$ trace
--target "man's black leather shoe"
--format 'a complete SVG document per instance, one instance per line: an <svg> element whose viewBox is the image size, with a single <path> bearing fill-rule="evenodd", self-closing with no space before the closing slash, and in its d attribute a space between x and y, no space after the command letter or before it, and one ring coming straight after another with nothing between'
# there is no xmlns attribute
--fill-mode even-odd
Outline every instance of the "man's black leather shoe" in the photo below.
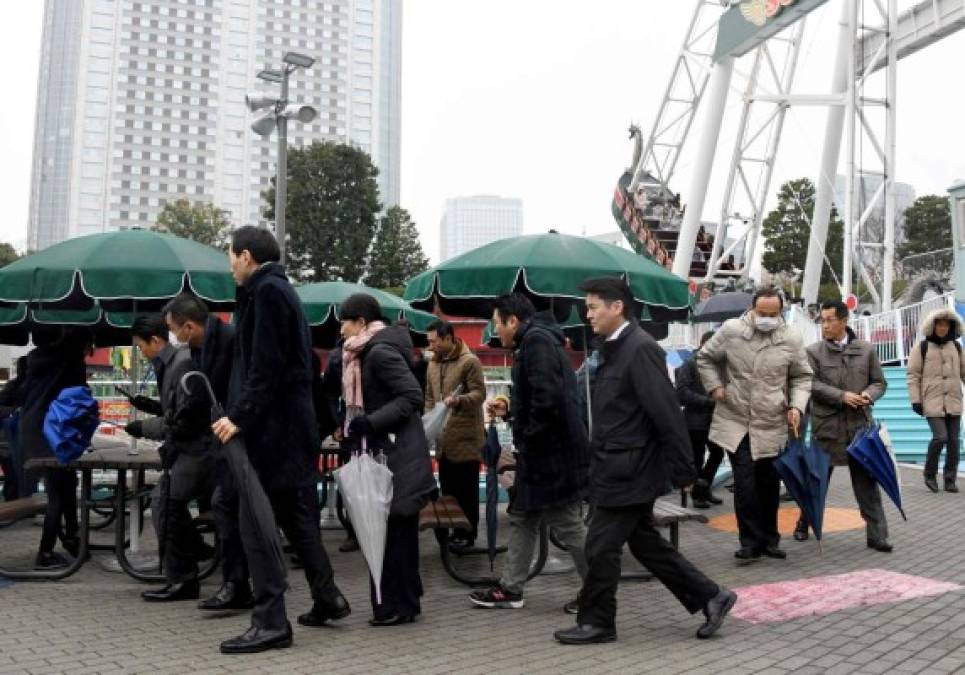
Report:
<svg viewBox="0 0 965 675"><path fill-rule="evenodd" d="M224 582L214 596L199 603L199 609L209 611L244 610L253 608L254 604L249 585L232 582Z"/></svg>
<svg viewBox="0 0 965 675"><path fill-rule="evenodd" d="M924 479L924 483L929 490L934 493L939 493L939 488L935 477L927 477L927 475Z"/></svg>
<svg viewBox="0 0 965 675"><path fill-rule="evenodd" d="M197 579L180 583L170 584L158 590L149 590L142 592L141 597L148 602L169 602L187 600L195 600L199 598L200 592L199 583Z"/></svg>
<svg viewBox="0 0 965 675"><path fill-rule="evenodd" d="M767 546L762 550L762 554L770 558L779 559L786 559L787 555L786 551L776 546Z"/></svg>
<svg viewBox="0 0 965 675"><path fill-rule="evenodd" d="M554 633L555 639L563 644L575 645L604 643L614 641L618 638L614 628L603 628L586 625L578 625L569 629L559 630Z"/></svg>
<svg viewBox="0 0 965 675"><path fill-rule="evenodd" d="M959 490L955 482L946 481L944 485L944 491L951 493L958 493Z"/></svg>
<svg viewBox="0 0 965 675"><path fill-rule="evenodd" d="M809 526L807 522L802 520L798 520L793 533L793 537L795 541L806 541L809 537Z"/></svg>
<svg viewBox="0 0 965 675"><path fill-rule="evenodd" d="M712 599L708 603L704 610L704 614L707 620L697 631L696 636L701 639L706 639L710 637L718 630L727 614L729 613L736 603L738 598L737 594L722 587L720 587L718 594Z"/></svg>
<svg viewBox="0 0 965 675"><path fill-rule="evenodd" d="M743 563L747 563L761 559L761 553L756 549L749 547L742 547L734 553L734 557Z"/></svg>
<svg viewBox="0 0 965 675"><path fill-rule="evenodd" d="M893 551L893 547L891 543L886 540L873 540L869 539L867 542L867 547L883 553L890 553Z"/></svg>
<svg viewBox="0 0 965 675"><path fill-rule="evenodd" d="M340 594L332 600L323 603L319 602L315 602L311 610L299 616L297 620L300 625L314 627L323 626L326 622L347 618L351 613L351 609L346 599Z"/></svg>
<svg viewBox="0 0 965 675"><path fill-rule="evenodd" d="M220 648L221 653L228 654L238 654L257 653L276 648L286 648L291 646L293 641L292 626L286 622L286 627L281 630L266 629L253 626L240 636L221 643Z"/></svg>

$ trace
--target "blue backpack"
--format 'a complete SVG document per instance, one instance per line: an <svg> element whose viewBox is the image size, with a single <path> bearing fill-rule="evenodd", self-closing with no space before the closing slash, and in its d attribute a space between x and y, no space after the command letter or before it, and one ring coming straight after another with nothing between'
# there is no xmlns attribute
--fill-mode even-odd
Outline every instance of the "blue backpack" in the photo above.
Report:
<svg viewBox="0 0 965 675"><path fill-rule="evenodd" d="M60 464L65 465L78 458L86 451L99 424L99 414L97 402L92 395L90 388L86 386L75 386L63 389L50 406L45 417L43 427L44 436Z"/></svg>

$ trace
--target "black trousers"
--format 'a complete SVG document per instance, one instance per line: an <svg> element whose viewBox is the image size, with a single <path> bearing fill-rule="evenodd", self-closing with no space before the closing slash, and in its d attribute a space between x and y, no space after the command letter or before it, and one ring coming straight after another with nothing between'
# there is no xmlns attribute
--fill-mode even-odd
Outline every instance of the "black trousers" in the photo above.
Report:
<svg viewBox="0 0 965 675"><path fill-rule="evenodd" d="M690 429L689 434L694 455L694 464L699 478L711 485L723 459L724 450L718 445L708 440L709 429Z"/></svg>
<svg viewBox="0 0 965 675"><path fill-rule="evenodd" d="M303 564L304 573L310 588L312 598L317 603L327 604L340 594L334 582L334 574L328 555L322 545L319 521L319 504L315 484L303 487L269 491L268 495L275 515L276 521Z"/></svg>
<svg viewBox="0 0 965 675"><path fill-rule="evenodd" d="M14 467L14 462L8 457L0 457L0 468L3 474L3 497L5 502L13 501L19 498L19 478Z"/></svg>
<svg viewBox="0 0 965 675"><path fill-rule="evenodd" d="M381 603L377 602L374 580L370 577L370 590L374 619L383 620L398 616L415 616L421 613L420 599L423 594L423 587L419 570L419 547L418 514L408 516L390 516L387 525L386 546L381 581Z"/></svg>
<svg viewBox="0 0 965 675"><path fill-rule="evenodd" d="M158 494L152 500L152 513L157 514L156 532L159 524L164 535L163 550L163 566L167 583L174 584L196 579L198 575L198 561L204 542L194 523L190 513L188 500L163 498Z"/></svg>
<svg viewBox="0 0 965 675"><path fill-rule="evenodd" d="M472 527L468 537L470 542L475 542L478 533L479 513L479 479L480 461L454 462L443 456L438 459L440 490L441 494L454 497L465 514Z"/></svg>
<svg viewBox="0 0 965 675"><path fill-rule="evenodd" d="M932 432L932 438L928 445L924 473L925 477L933 478L937 476L939 460L943 447L946 448L945 461L943 475L945 483L955 484L956 480L959 462L959 440L961 416L955 415L947 415L944 417L926 418Z"/></svg>
<svg viewBox="0 0 965 675"><path fill-rule="evenodd" d="M749 436L745 436L731 458L735 484L735 501L740 543L741 547L761 550L768 546L778 546L780 539L777 523L777 517L780 495L780 480L773 466L773 458L752 459Z"/></svg>
<svg viewBox="0 0 965 675"><path fill-rule="evenodd" d="M248 564L242 544L238 522L238 497L229 468L223 460L219 458L216 464L216 486L211 502L211 508L218 534L221 560L223 581L227 582L247 584L249 576Z"/></svg>
<svg viewBox="0 0 965 675"><path fill-rule="evenodd" d="M40 552L52 552L57 539L61 531L61 522L63 522L63 540L77 539L79 529L77 505L77 475L73 469L54 468L46 470L45 479L48 499L40 544Z"/></svg>
<svg viewBox="0 0 965 675"><path fill-rule="evenodd" d="M616 508L595 506L588 530L585 549L588 565L588 570L579 598L578 624L607 628L614 628L617 607L616 593L620 577L622 546L627 543L633 555L666 586L691 614L703 609L719 591L718 585L705 576L671 545L653 526L653 502L643 504Z"/></svg>

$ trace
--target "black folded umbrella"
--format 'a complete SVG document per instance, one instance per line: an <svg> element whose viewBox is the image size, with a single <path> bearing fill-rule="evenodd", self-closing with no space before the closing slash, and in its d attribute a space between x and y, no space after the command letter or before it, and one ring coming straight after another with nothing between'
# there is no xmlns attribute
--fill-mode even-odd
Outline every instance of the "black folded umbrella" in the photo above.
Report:
<svg viewBox="0 0 965 675"><path fill-rule="evenodd" d="M246 447L239 434L223 445L221 450L232 475L239 497L239 530L245 555L249 561L260 560L263 564L250 566L256 593L263 585L255 575L263 574L265 579L285 579L287 572L283 550L270 501L248 457ZM187 395L192 396L188 382L191 377L202 378L211 401L211 418L213 422L224 417L225 413L215 396L208 378L200 371L190 371L181 378L181 386Z"/></svg>
<svg viewBox="0 0 965 675"><path fill-rule="evenodd" d="M487 550L492 571L497 547L496 541L498 528L498 488L497 467L501 452L501 447L495 425L491 422L487 431L486 441L482 450L483 460L487 466L486 481L486 510Z"/></svg>

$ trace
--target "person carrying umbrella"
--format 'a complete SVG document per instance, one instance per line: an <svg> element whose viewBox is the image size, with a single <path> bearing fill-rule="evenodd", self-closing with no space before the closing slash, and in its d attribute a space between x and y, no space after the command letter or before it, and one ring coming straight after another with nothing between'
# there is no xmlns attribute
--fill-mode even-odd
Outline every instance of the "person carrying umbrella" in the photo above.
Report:
<svg viewBox="0 0 965 675"><path fill-rule="evenodd" d="M233 326L224 322L216 315L210 313L204 301L190 293L182 293L166 304L162 311L169 329L174 336L188 347L194 368L208 378L218 402L226 401L231 374L235 331ZM248 565L238 527L237 516L230 508L238 499L224 453L217 452L213 468L215 490L211 498L211 508L217 531L222 564L222 584L214 595L201 601L198 606L200 610L215 611L250 609L253 605Z"/></svg>
<svg viewBox="0 0 965 675"><path fill-rule="evenodd" d="M436 445L436 456L438 463L441 494L455 497L473 528L463 539L453 539L453 545L464 548L473 546L477 535L479 518L479 489L480 449L485 439L483 424L483 404L486 394L485 384L481 362L462 340L456 336L452 324L440 320L430 325L427 334L432 356L426 375L425 412L431 411L438 401L444 402L452 411Z"/></svg>
<svg viewBox="0 0 965 675"><path fill-rule="evenodd" d="M497 586L470 594L471 603L481 607L518 609L524 606L523 589L533 558L541 521L552 528L573 559L581 578L585 577L587 566L584 550L586 531L582 516L582 502L587 488L587 433L580 407L580 398L575 376L563 347L565 340L563 333L550 312L537 313L531 301L520 292L497 298L493 312L493 322L501 343L506 349L514 349L512 371L512 396L509 411L501 398L487 405L490 416L509 417L516 451L515 496L509 509L510 535L502 577ZM569 602L564 608L569 614L575 610L575 602Z"/></svg>
<svg viewBox="0 0 965 675"><path fill-rule="evenodd" d="M798 427L810 396L812 372L799 333L786 325L782 317L783 297L775 287L762 287L751 298L751 309L741 317L728 320L697 353L696 358L703 385L717 403L708 438L728 451L734 472L736 508L740 545L734 556L743 563L760 559L762 555L785 560L787 552L779 547L780 535L776 524L780 495L780 481L771 463L787 444L788 427Z"/></svg>
<svg viewBox="0 0 965 675"><path fill-rule="evenodd" d="M616 593L620 577L620 562L623 545L628 542L631 552L670 590L691 614L702 611L706 620L697 631L697 638L708 638L716 632L737 600L736 594L714 583L683 557L653 525L653 509L656 499L673 488L692 484L695 474L686 426L666 370L664 350L633 320L634 304L624 280L615 276L584 281L588 317L594 332L604 339L601 348L602 363L593 380L590 497L594 509L586 539L588 569L578 599L577 626L554 632L554 637L563 644L580 645L615 641Z"/></svg>
<svg viewBox="0 0 965 675"><path fill-rule="evenodd" d="M821 307L822 340L809 346L806 351L813 374L811 400L812 440L830 455L829 479L834 466L848 466L854 494L862 516L866 523L867 546L879 552L892 552L892 546L888 540L888 528L878 485L865 468L847 453L847 449L857 433L869 425L871 405L885 394L887 386L877 353L871 344L858 338L848 325L849 310L841 300L824 302ZM809 524L802 510L794 532L794 540L801 541L808 539Z"/></svg>
<svg viewBox="0 0 965 675"><path fill-rule="evenodd" d="M213 431L224 445L239 435L244 441L250 461L270 500L274 516L303 563L314 603L310 611L298 617L299 624L315 626L350 615L350 607L335 583L330 561L321 543L316 485L319 477L317 463L320 446L312 398L311 342L309 328L299 301L280 263L280 250L274 236L266 229L246 225L233 231L228 254L233 275L238 286L235 313L236 330L226 415L213 423ZM251 653L291 645L292 631L285 614L283 595L287 585L283 578L271 580L256 601L251 628L240 636L221 643L223 653ZM259 576L253 568L262 563L248 552L248 561L254 579Z"/></svg>
<svg viewBox="0 0 965 675"><path fill-rule="evenodd" d="M51 404L65 388L87 385L85 358L92 352L92 333L86 328L60 326L53 326L48 329L34 332L33 337L35 348L27 354L27 376L18 426L19 442L23 461L35 458L49 458L52 454L52 449L43 432L44 421ZM77 556L80 544L77 505L77 475L73 469L59 467L44 470L45 489L48 499L39 551L35 563L35 568L41 570L65 567L70 563L53 549L59 536L65 550L73 556Z"/></svg>
<svg viewBox="0 0 965 675"><path fill-rule="evenodd" d="M373 616L369 623L376 627L394 626L414 622L421 613L422 583L419 570L419 512L436 490L426 439L420 414L423 404L423 395L412 369L412 340L406 327L386 325L378 302L371 295L360 293L351 296L342 303L341 318L344 399L346 407L346 440L383 453L392 476L392 498L384 544L384 566L381 573L380 596L376 592L375 579L371 579ZM360 540L365 536L358 521L355 525Z"/></svg>
<svg viewBox="0 0 965 675"><path fill-rule="evenodd" d="M923 322L921 332L925 337L911 349L908 360L907 383L912 406L916 413L926 418L933 434L928 446L924 472L924 482L928 489L935 493L939 491L937 476L939 458L944 447L946 451L944 470L944 488L946 492L958 493L956 482L959 460L959 440L963 407L962 384L965 380L965 363L958 340L962 335L962 321L954 310L945 308L931 312Z"/></svg>
<svg viewBox="0 0 965 675"><path fill-rule="evenodd" d="M133 341L143 356L153 363L160 393L160 415L143 420L135 420L125 426L125 432L136 438L144 437L162 442L162 461L166 474L152 494L152 515L162 554L166 584L162 589L143 591L141 597L148 602L166 602L197 599L200 593L197 562L205 553L205 545L193 523L188 503L209 492L213 465L214 438L209 427L208 405L205 399L187 396L179 385L182 377L194 368L188 350L169 343L169 330L161 314L136 317L132 325Z"/></svg>

